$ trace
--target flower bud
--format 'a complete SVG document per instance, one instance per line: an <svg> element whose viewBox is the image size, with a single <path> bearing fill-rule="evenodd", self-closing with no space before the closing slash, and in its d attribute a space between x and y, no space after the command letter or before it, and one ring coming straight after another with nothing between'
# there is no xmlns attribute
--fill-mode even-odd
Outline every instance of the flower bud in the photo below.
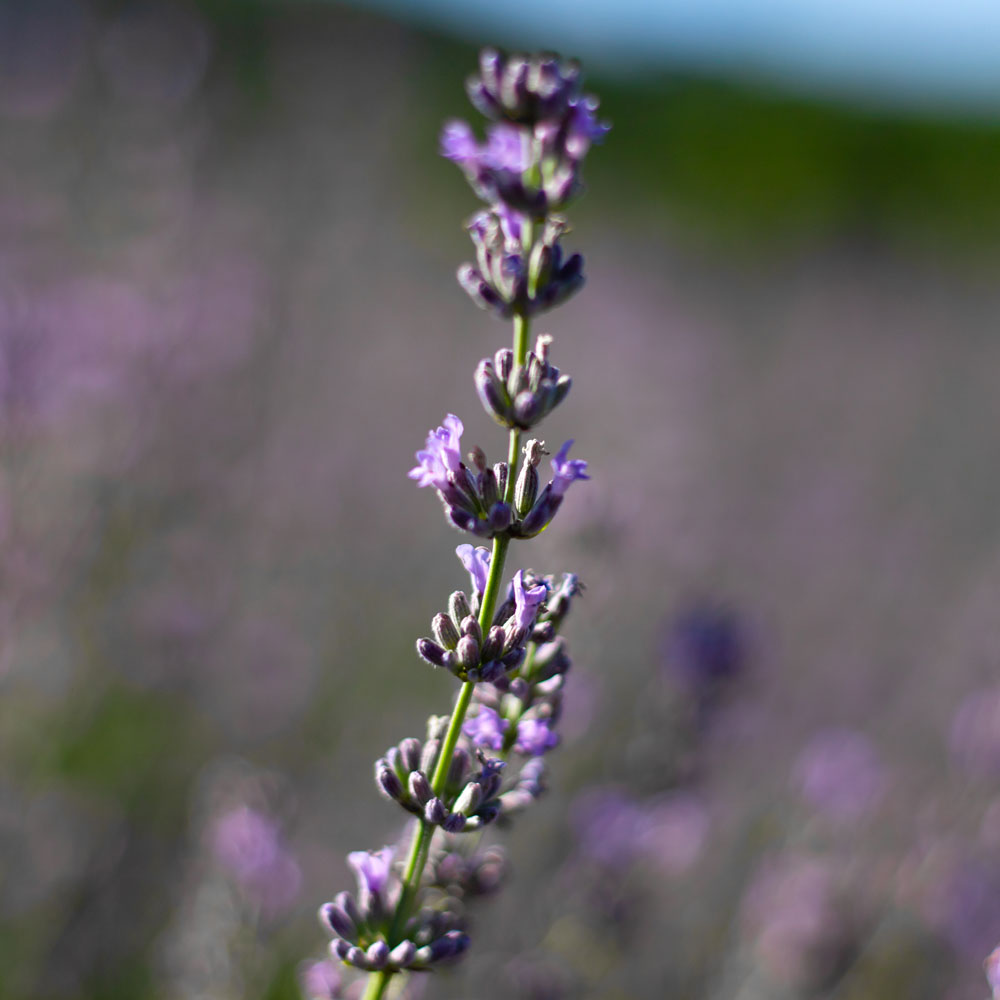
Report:
<svg viewBox="0 0 1000 1000"><path fill-rule="evenodd" d="M467 816L473 815L483 798L483 791L479 784L475 782L469 782L455 801L453 808L455 812L461 813Z"/></svg>
<svg viewBox="0 0 1000 1000"><path fill-rule="evenodd" d="M513 511L507 503L501 502L494 504L489 513L488 522L491 533L498 533L506 530L511 524Z"/></svg>
<svg viewBox="0 0 1000 1000"><path fill-rule="evenodd" d="M376 765L376 782L379 789L389 799L399 802L404 796L404 788L398 776L382 762Z"/></svg>
<svg viewBox="0 0 1000 1000"><path fill-rule="evenodd" d="M421 741L412 737L408 737L401 741L398 746L398 750L403 764L407 772L415 770L419 767L419 763L421 750Z"/></svg>
<svg viewBox="0 0 1000 1000"><path fill-rule="evenodd" d="M480 659L480 653L479 644L473 637L465 635L461 638L456 648L456 658L459 665L463 670L468 671L473 669L479 665Z"/></svg>
<svg viewBox="0 0 1000 1000"><path fill-rule="evenodd" d="M497 481L495 473L492 469L486 468L480 474L478 484L480 494L484 507L488 509L492 507L500 498Z"/></svg>
<svg viewBox="0 0 1000 1000"><path fill-rule="evenodd" d="M411 797L423 807L431 797L432 793L431 787L426 775L423 771L418 770L412 772L409 777L408 786Z"/></svg>
<svg viewBox="0 0 1000 1000"><path fill-rule="evenodd" d="M436 739L430 739L425 744L422 751L420 765L420 769L426 774L431 774L434 769L440 748L440 741Z"/></svg>
<svg viewBox="0 0 1000 1000"><path fill-rule="evenodd" d="M448 667L449 657L453 660L453 656L435 642L428 638L424 637L417 640L416 647L419 656L427 662L436 667Z"/></svg>
<svg viewBox="0 0 1000 1000"><path fill-rule="evenodd" d="M514 505L517 515L522 518L526 516L534 504L537 495L539 480L536 468L530 462L525 462L520 474L515 488Z"/></svg>
<svg viewBox="0 0 1000 1000"><path fill-rule="evenodd" d="M327 902L319 910L320 921L323 926L345 940L356 943L358 935L358 928L343 909L337 902Z"/></svg>
<svg viewBox="0 0 1000 1000"><path fill-rule="evenodd" d="M495 371L498 377L505 382L513 369L514 363L514 356L513 351L509 348L502 348L496 352L494 359Z"/></svg>
<svg viewBox="0 0 1000 1000"><path fill-rule="evenodd" d="M454 752L447 776L447 784L451 787L455 787L461 785L465 778L468 772L470 764L470 758L468 752L459 746Z"/></svg>
<svg viewBox="0 0 1000 1000"><path fill-rule="evenodd" d="M450 616L454 622L461 622L472 613L465 594L461 591L456 591L450 596L448 604L449 612Z"/></svg>
<svg viewBox="0 0 1000 1000"><path fill-rule="evenodd" d="M463 636L469 636L475 639L477 644L482 642L482 630L476 617L472 615L468 615L461 623L461 632Z"/></svg>
<svg viewBox="0 0 1000 1000"><path fill-rule="evenodd" d="M449 834L455 834L463 832L467 825L467 817L460 812L452 812L446 818L442 824L442 828Z"/></svg>
<svg viewBox="0 0 1000 1000"><path fill-rule="evenodd" d="M447 819L448 811L441 799L437 797L432 797L426 804L424 808L424 818L426 822L432 825L441 825Z"/></svg>
<svg viewBox="0 0 1000 1000"><path fill-rule="evenodd" d="M525 388L517 394L512 407L513 422L522 429L529 429L544 416L542 398L530 388Z"/></svg>
<svg viewBox="0 0 1000 1000"><path fill-rule="evenodd" d="M494 472L496 476L498 492L502 496L505 494L507 481L509 473L509 469L506 462L495 463Z"/></svg>
<svg viewBox="0 0 1000 1000"><path fill-rule="evenodd" d="M474 381L477 393L487 413L503 426L509 426L509 403L505 387L498 377L492 365L487 361L482 361L475 371Z"/></svg>
<svg viewBox="0 0 1000 1000"><path fill-rule="evenodd" d="M380 939L371 944L365 954L368 964L369 969L373 971L379 971L386 967L389 956L389 948L386 942Z"/></svg>
<svg viewBox="0 0 1000 1000"><path fill-rule="evenodd" d="M481 648L481 658L485 663L496 659L501 655L503 649L505 638L505 634L502 628L498 626L492 626Z"/></svg>
<svg viewBox="0 0 1000 1000"><path fill-rule="evenodd" d="M415 944L408 939L401 942L389 952L389 964L400 969L407 967L410 963L416 950Z"/></svg>
<svg viewBox="0 0 1000 1000"><path fill-rule="evenodd" d="M447 614L439 613L432 619L432 630L439 645L449 650L454 650L460 637L453 621Z"/></svg>

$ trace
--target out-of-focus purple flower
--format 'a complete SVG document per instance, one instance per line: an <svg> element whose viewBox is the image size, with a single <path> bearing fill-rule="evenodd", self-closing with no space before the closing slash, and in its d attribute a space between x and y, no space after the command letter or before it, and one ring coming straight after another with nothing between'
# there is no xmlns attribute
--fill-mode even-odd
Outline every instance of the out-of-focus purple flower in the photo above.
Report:
<svg viewBox="0 0 1000 1000"><path fill-rule="evenodd" d="M301 884L301 869L283 845L278 825L270 818L246 806L241 806L225 814L217 820L212 831L211 842L215 856L224 867L228 869L242 889L260 905L271 913L279 913L289 907L298 894Z"/></svg>
<svg viewBox="0 0 1000 1000"><path fill-rule="evenodd" d="M578 837L581 854L611 868L624 868L634 860L639 846L637 835L643 824L643 811L636 802L619 789L612 787L589 790L579 797L572 806L572 828Z"/></svg>
<svg viewBox="0 0 1000 1000"><path fill-rule="evenodd" d="M587 480L591 478L587 473L587 462L582 460L568 460L567 455L574 442L570 439L566 441L552 460L552 466L554 475L551 485L551 493L558 498L563 496L571 483L578 480Z"/></svg>
<svg viewBox="0 0 1000 1000"><path fill-rule="evenodd" d="M887 781L884 767L870 741L861 733L844 729L831 729L818 734L811 739L799 756L794 768L794 780L806 800L819 811L835 820L857 821L876 808L884 793Z"/></svg>
<svg viewBox="0 0 1000 1000"><path fill-rule="evenodd" d="M363 851L351 852L347 858L348 864L354 869L362 896L366 893L376 896L380 894L389 877L396 850L395 847L388 846L376 852Z"/></svg>
<svg viewBox="0 0 1000 1000"><path fill-rule="evenodd" d="M470 575L474 591L481 595L485 592L491 558L490 550L484 547L474 547L470 544L464 544L456 547L456 554Z"/></svg>
<svg viewBox="0 0 1000 1000"><path fill-rule="evenodd" d="M332 960L323 960L310 963L302 970L301 975L302 991L307 1000L336 1000L340 997L341 977L338 966Z"/></svg>
<svg viewBox="0 0 1000 1000"><path fill-rule="evenodd" d="M1000 1000L1000 947L998 947L984 960L984 972L992 992L993 1000Z"/></svg>
<svg viewBox="0 0 1000 1000"><path fill-rule="evenodd" d="M439 490L448 490L448 472L457 473L461 464L461 451L460 438L464 428L460 418L449 413L444 420L443 425L429 432L424 450L415 453L418 464L408 474L411 479L417 480L420 487L431 486Z"/></svg>
<svg viewBox="0 0 1000 1000"><path fill-rule="evenodd" d="M962 851L954 857L931 888L924 904L925 915L944 935L958 952L972 960L978 959L1000 939L1000 868L981 857L970 857Z"/></svg>
<svg viewBox="0 0 1000 1000"><path fill-rule="evenodd" d="M489 127L487 133L487 143L482 155L486 165L497 170L505 170L520 174L530 166L530 156L528 155L526 137L521 129L509 124L504 123Z"/></svg>
<svg viewBox="0 0 1000 1000"><path fill-rule="evenodd" d="M743 668L745 660L745 644L741 626L735 615L724 608L710 604L697 604L682 613L668 625L663 642L663 659L665 667L687 686L697 691L712 687L739 674Z"/></svg>
<svg viewBox="0 0 1000 1000"><path fill-rule="evenodd" d="M463 731L472 741L475 745L499 751L503 746L504 736L510 725L509 721L500 717L496 711L486 706L481 705L476 715L466 720L463 726Z"/></svg>
<svg viewBox="0 0 1000 1000"><path fill-rule="evenodd" d="M558 745L559 736L549 728L549 722L545 719L526 718L519 721L517 729L517 737L513 748L524 755L539 756Z"/></svg>
<svg viewBox="0 0 1000 1000"><path fill-rule="evenodd" d="M637 845L643 856L667 874L680 875L691 868L700 856L710 829L709 815L702 800L694 794L684 791L671 793L651 803L645 810L637 836Z"/></svg>
<svg viewBox="0 0 1000 1000"><path fill-rule="evenodd" d="M953 718L949 739L951 753L956 762L972 775L993 776L1000 774L1000 688L994 687L974 693L963 701Z"/></svg>
<svg viewBox="0 0 1000 1000"><path fill-rule="evenodd" d="M599 105L596 99L589 95L584 95L570 100L567 127L566 153L574 159L579 160L587 153L591 144L601 143L610 130L610 125L597 120L596 113Z"/></svg>
<svg viewBox="0 0 1000 1000"><path fill-rule="evenodd" d="M793 989L812 989L829 981L842 962L850 941L850 928L838 900L835 872L832 865L816 858L791 855L766 862L753 880L744 899L743 910L744 924L754 943L754 950L759 962L774 980Z"/></svg>
<svg viewBox="0 0 1000 1000"><path fill-rule="evenodd" d="M519 571L514 577L512 585L515 604L515 622L518 629L526 630L532 627L538 613L538 609L546 597L548 590L547 586L543 583L528 588L524 587L523 571Z"/></svg>
<svg viewBox="0 0 1000 1000"><path fill-rule="evenodd" d="M445 123L440 136L440 153L444 157L460 164L465 164L476 160L480 153L480 148L472 129L467 123L461 120L455 119Z"/></svg>

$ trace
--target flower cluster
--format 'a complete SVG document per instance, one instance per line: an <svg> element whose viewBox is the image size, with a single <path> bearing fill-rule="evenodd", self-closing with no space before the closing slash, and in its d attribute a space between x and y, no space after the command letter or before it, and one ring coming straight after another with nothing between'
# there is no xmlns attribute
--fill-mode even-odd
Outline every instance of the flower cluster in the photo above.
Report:
<svg viewBox="0 0 1000 1000"><path fill-rule="evenodd" d="M597 100L581 93L579 68L549 55L504 57L489 48L481 54L479 74L468 80L467 88L472 104L492 121L486 130L486 142L480 143L468 123L456 120L447 123L441 137L441 154L459 165L474 191L490 208L474 216L467 225L476 249L476 263L463 264L458 271L459 281L476 303L502 317L529 316L558 305L579 289L583 282L582 259L578 253L565 259L559 241L568 228L564 217L554 214L582 189L581 164L592 143L600 142L610 128L596 119Z"/></svg>
<svg viewBox="0 0 1000 1000"><path fill-rule="evenodd" d="M492 542L491 548L460 544L455 552L470 578L469 590L455 590L415 647L421 660L450 672L461 683L451 715L430 718L424 739L404 738L375 762L375 784L383 797L400 807L408 819L406 861L398 847L351 854L347 860L358 876L358 893L342 892L320 910L334 960L370 975L363 1000L380 1000L396 974L426 970L459 956L470 944L468 902L500 887L505 868L502 850L478 843L486 827L508 821L539 798L545 787L545 755L560 743L557 730L570 659L560 630L582 586L574 574L541 575L524 568L505 578L505 560L512 542L534 537L551 524L573 481L589 479L586 461L569 458L570 439L550 458L551 476L543 485L538 469L548 452L539 437L521 441L522 432L532 430L567 396L571 380L550 362L551 337L542 334L528 350L528 329L532 316L561 302L582 285L582 259L577 253L565 259L559 242L568 227L554 212L580 189L580 165L588 147L608 130L595 119L596 101L581 94L578 68L550 56L505 58L488 49L468 87L473 103L492 120L482 145L464 122L448 123L442 139L442 153L459 164L488 207L469 222L477 259L459 270L459 280L478 303L514 320L513 344L479 363L474 386L487 412L510 432L506 460L490 465L481 447L462 455L463 422L452 413L428 435L409 477L439 494L449 525Z"/></svg>
<svg viewBox="0 0 1000 1000"><path fill-rule="evenodd" d="M551 462L553 477L540 492L537 468L545 452L543 442L531 438L524 447L524 462L518 478L511 483L511 469L506 461L489 466L480 448L471 452L469 458L475 473L457 457L463 425L455 415L449 413L442 426L429 432L425 448L416 453L418 464L408 474L422 486L431 486L437 491L450 525L481 538L495 538L501 535L524 539L534 537L547 527L554 517L570 484L576 480L589 479L586 461L567 459L573 440L565 442Z"/></svg>

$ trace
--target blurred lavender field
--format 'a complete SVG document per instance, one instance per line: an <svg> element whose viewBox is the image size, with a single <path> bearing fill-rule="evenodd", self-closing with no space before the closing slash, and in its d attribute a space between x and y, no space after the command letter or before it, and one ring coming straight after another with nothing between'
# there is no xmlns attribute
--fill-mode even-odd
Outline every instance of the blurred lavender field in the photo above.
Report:
<svg viewBox="0 0 1000 1000"><path fill-rule="evenodd" d="M461 221L475 206L457 171L435 153L441 120L466 113L460 87L476 49L338 7L43 1L0 6L0 394L3 413L0 763L0 995L6 998L298 998L301 961L324 951L315 908L350 881L344 853L391 840L399 817L374 791L371 762L448 703L453 683L417 660L412 642L464 576L435 502L405 479L414 452L447 410L463 414L470 444L501 447L466 373L507 334L468 303L452 275L469 250ZM589 286L548 325L575 389L551 422L552 441L573 435L592 471L531 555L539 571L578 571L588 589L569 630L576 660L550 794L511 836L512 884L480 918L468 962L429 984L428 997L984 1000L983 960L1000 941L1000 290L1000 125L860 113L713 79L591 79L615 130L594 156L570 245L586 252Z"/></svg>

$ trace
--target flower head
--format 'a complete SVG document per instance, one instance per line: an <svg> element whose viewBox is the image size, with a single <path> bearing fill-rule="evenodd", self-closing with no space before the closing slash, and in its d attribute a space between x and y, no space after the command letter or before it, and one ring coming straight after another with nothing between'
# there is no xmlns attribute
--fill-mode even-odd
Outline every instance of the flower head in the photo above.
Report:
<svg viewBox="0 0 1000 1000"><path fill-rule="evenodd" d="M524 588L523 570L517 573L513 579L512 586L515 603L515 621L518 629L528 630L533 626L540 606L548 593L548 587L544 582L532 587Z"/></svg>
<svg viewBox="0 0 1000 1000"><path fill-rule="evenodd" d="M470 575L474 592L482 595L485 591L491 559L491 551L484 547L474 547L470 544L464 544L456 547L456 554Z"/></svg>
<svg viewBox="0 0 1000 1000"><path fill-rule="evenodd" d="M476 715L465 722L463 726L463 731L472 741L475 745L495 750L503 749L504 735L510 725L509 721L500 717L496 711L486 706L480 706Z"/></svg>
<svg viewBox="0 0 1000 1000"><path fill-rule="evenodd" d="M348 864L354 869L362 896L366 893L376 896L382 891L388 879L395 854L395 847L385 847L381 850L376 852L360 851L350 853L347 858Z"/></svg>
<svg viewBox="0 0 1000 1000"><path fill-rule="evenodd" d="M461 465L460 437L464 429L461 420L453 414L448 414L443 421L443 425L429 432L424 449L416 453L417 464L408 474L411 479L417 480L420 487L431 486L439 490L445 490L449 487L448 474L458 472Z"/></svg>
<svg viewBox="0 0 1000 1000"><path fill-rule="evenodd" d="M568 460L567 455L574 442L572 439L565 442L557 454L552 460L553 476L551 487L552 494L562 498L571 483L577 480L587 480L591 478L587 473L587 462L582 460Z"/></svg>
<svg viewBox="0 0 1000 1000"><path fill-rule="evenodd" d="M549 728L549 720L528 718L520 721L517 728L517 737L513 748L524 755L538 756L555 747L559 741L559 736Z"/></svg>

